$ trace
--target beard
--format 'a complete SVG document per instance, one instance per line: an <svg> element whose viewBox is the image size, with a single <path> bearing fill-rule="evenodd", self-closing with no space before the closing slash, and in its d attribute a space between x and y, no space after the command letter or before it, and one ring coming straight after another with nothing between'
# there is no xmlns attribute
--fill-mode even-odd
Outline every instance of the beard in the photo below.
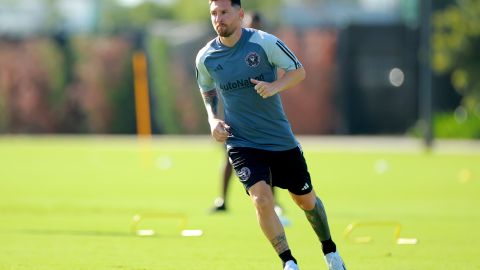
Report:
<svg viewBox="0 0 480 270"><path fill-rule="evenodd" d="M220 37L230 37L235 31L235 29L230 28L226 25L223 24L218 27L215 27L215 29L217 33Z"/></svg>

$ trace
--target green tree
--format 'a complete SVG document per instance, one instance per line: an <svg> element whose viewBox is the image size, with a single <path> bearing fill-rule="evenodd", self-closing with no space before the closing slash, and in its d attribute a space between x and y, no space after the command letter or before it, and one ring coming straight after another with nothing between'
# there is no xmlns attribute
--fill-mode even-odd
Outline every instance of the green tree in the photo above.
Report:
<svg viewBox="0 0 480 270"><path fill-rule="evenodd" d="M99 12L98 27L97 27L100 32L114 32L118 30L133 29L144 29L152 22L159 19L173 19L174 14L172 6L166 5L161 5L150 1L146 1L134 7L127 7L119 5L116 0L101 0L98 5Z"/></svg>
<svg viewBox="0 0 480 270"><path fill-rule="evenodd" d="M177 0L174 6L174 14L175 18L184 21L209 21L208 0ZM245 10L258 10L269 16L273 17L278 11L281 6L282 0L261 0L263 1L254 0L246 1L242 1L242 5Z"/></svg>
<svg viewBox="0 0 480 270"><path fill-rule="evenodd" d="M433 52L432 63L434 71L438 73L452 73L451 77L452 83L455 88L463 97L462 104L468 111L473 113L480 117L480 14L480 6L477 0L457 0L444 9L436 12L433 17L433 31L432 42Z"/></svg>
<svg viewBox="0 0 480 270"><path fill-rule="evenodd" d="M182 21L208 21L209 17L208 6L208 0L177 0L174 6L174 15L175 19Z"/></svg>

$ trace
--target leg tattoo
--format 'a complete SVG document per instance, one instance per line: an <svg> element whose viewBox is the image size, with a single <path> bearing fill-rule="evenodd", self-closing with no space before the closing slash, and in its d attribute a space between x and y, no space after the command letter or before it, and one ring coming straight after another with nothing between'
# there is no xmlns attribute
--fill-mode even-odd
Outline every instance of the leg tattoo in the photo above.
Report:
<svg viewBox="0 0 480 270"><path fill-rule="evenodd" d="M318 237L320 241L324 241L330 239L331 237L326 214L324 207L320 199L317 197L316 203L314 208L313 209L308 211L304 211L308 220Z"/></svg>
<svg viewBox="0 0 480 270"><path fill-rule="evenodd" d="M286 237L285 233L283 233L279 235L270 240L271 243L275 250L276 250L277 254L280 254L287 250L289 250L289 248Z"/></svg>

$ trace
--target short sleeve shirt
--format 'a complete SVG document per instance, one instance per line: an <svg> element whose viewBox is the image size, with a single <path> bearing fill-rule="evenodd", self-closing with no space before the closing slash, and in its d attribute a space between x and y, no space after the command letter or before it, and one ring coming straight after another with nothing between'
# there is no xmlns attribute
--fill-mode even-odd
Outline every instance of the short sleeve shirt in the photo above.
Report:
<svg viewBox="0 0 480 270"><path fill-rule="evenodd" d="M204 92L216 89L223 102L225 121L231 128L231 136L226 140L227 149L233 147L248 147L273 151L282 151L292 149L298 145L284 111L279 93L264 100L254 89L255 85L249 80L253 78L261 81L272 82L277 79L277 68L288 71L300 68L302 65L297 58L287 46L275 36L265 32L249 28L243 28L240 40L232 47L227 47L220 42L219 38L215 38L199 51L196 61L197 82L201 91Z"/></svg>

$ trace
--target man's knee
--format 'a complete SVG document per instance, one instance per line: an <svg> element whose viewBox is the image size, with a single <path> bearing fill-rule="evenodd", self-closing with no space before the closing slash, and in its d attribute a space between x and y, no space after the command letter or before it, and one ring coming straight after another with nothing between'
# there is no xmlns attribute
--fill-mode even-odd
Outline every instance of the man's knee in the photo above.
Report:
<svg viewBox="0 0 480 270"><path fill-rule="evenodd" d="M273 209L274 205L274 200L272 192L270 186L264 181L263 181L256 183L249 191L252 200L255 206L258 210L261 210L271 208Z"/></svg>
<svg viewBox="0 0 480 270"><path fill-rule="evenodd" d="M291 194L296 204L303 210L309 211L313 209L315 207L317 199L315 194L313 191L309 193L304 195L299 195Z"/></svg>
<svg viewBox="0 0 480 270"><path fill-rule="evenodd" d="M256 208L259 209L272 208L274 205L273 200L274 199L269 196L260 194L261 195L253 195L252 198Z"/></svg>

